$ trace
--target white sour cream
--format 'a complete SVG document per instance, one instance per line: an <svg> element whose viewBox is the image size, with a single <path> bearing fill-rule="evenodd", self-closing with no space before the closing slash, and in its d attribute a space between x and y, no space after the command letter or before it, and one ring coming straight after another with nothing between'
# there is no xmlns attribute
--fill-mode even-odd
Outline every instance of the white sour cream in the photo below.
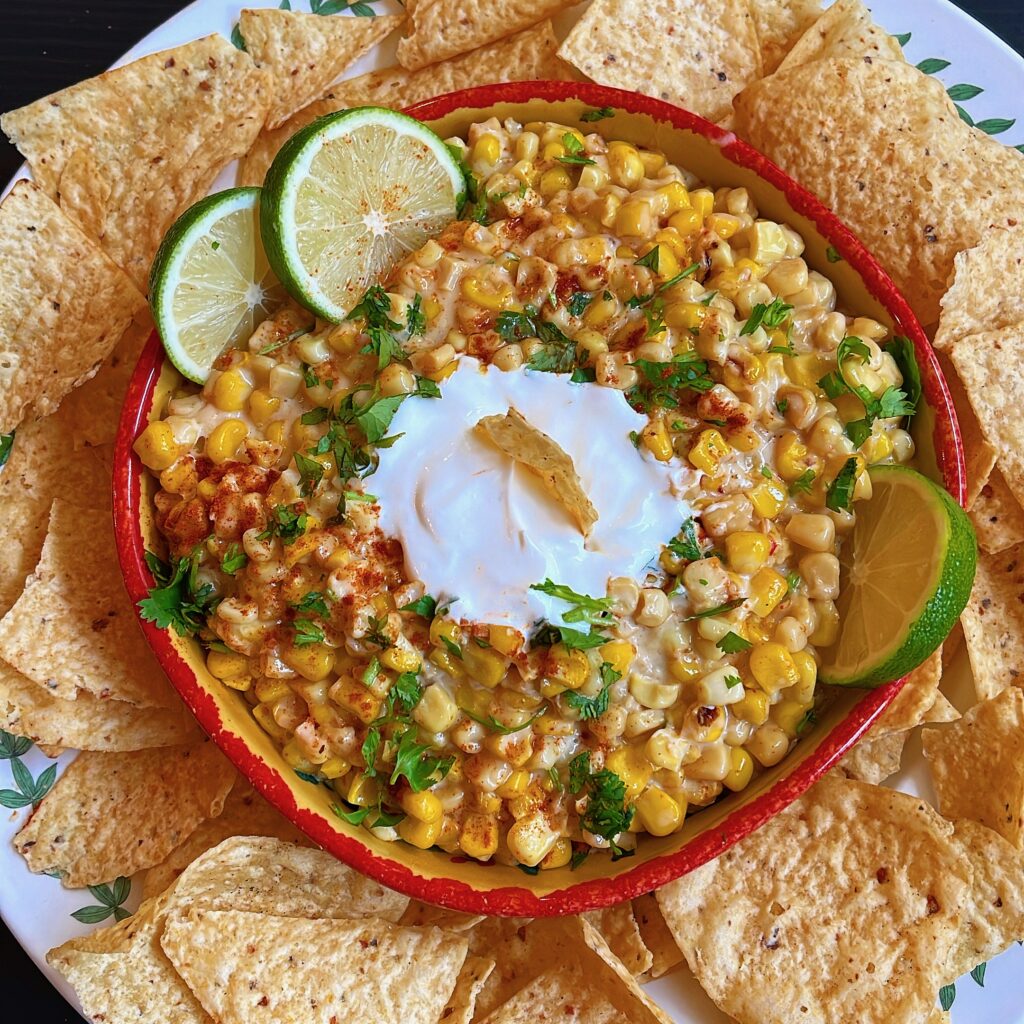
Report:
<svg viewBox="0 0 1024 1024"><path fill-rule="evenodd" d="M400 406L388 433L405 435L380 453L380 466L366 484L379 497L381 529L402 542L408 571L438 600L456 598L451 614L458 619L513 626L527 634L540 618L559 624L569 605L528 588L547 578L590 596L604 596L610 577L637 576L692 512L672 491L672 464L661 464L632 444L629 432L642 430L647 420L628 406L621 392L594 384L572 384L567 376L526 370L503 372L463 356L457 371L441 385L442 399L409 398ZM530 471L499 451L474 429L481 417L504 414L513 407L567 452L599 517L586 540L567 510Z"/></svg>

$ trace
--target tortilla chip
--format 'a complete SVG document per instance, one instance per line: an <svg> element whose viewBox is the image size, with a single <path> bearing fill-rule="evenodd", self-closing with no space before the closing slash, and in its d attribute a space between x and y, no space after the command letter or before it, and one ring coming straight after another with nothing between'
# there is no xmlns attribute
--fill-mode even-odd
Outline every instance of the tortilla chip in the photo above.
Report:
<svg viewBox="0 0 1024 1024"><path fill-rule="evenodd" d="M150 264L159 242L175 218L206 192L224 165L245 153L261 128L270 102L270 73L258 70L250 57L216 34L175 48L151 55L70 87L2 116L0 126L29 162L35 181L73 218L142 289L146 289Z"/></svg>
<svg viewBox="0 0 1024 1024"><path fill-rule="evenodd" d="M774 72L786 54L803 34L821 16L821 0L750 0L757 37L760 45L764 76Z"/></svg>
<svg viewBox="0 0 1024 1024"><path fill-rule="evenodd" d="M720 0L712 6L697 0L656 0L642 5L625 0L594 0L560 47L558 55L600 84L643 93L675 104L717 122L731 113L733 96L761 75L761 58L753 16L746 0Z"/></svg>
<svg viewBox="0 0 1024 1024"><path fill-rule="evenodd" d="M25 420L43 417L54 411L67 394L93 376L115 346L134 315L145 307L145 300L129 278L36 184L22 179L0 204L0 263L5 268L0 293L0 433L8 433Z"/></svg>
<svg viewBox="0 0 1024 1024"><path fill-rule="evenodd" d="M979 700L991 698L1007 688L1024 686L1024 564L1024 545L1016 545L997 554L980 553L971 597L961 616L961 622L968 651L975 687Z"/></svg>
<svg viewBox="0 0 1024 1024"><path fill-rule="evenodd" d="M266 123L270 129L278 127L301 108L321 97L330 85L351 65L403 22L405 15L383 15L357 18L331 17L280 9L241 10L239 26L247 50L258 66L272 74L273 93Z"/></svg>
<svg viewBox="0 0 1024 1024"><path fill-rule="evenodd" d="M940 729L932 727L922 730L922 743L925 757L929 763L940 810L947 818L969 818L994 830L1019 849L1024 849L1024 690L1010 688L968 710L960 720Z"/></svg>
<svg viewBox="0 0 1024 1024"><path fill-rule="evenodd" d="M72 701L81 690L99 697L125 700L142 707L161 707L177 710L181 703L157 663L139 627L121 580L109 512L79 509L58 498L52 506L50 526L39 563L18 600L0 622L0 657L56 697Z"/></svg>
<svg viewBox="0 0 1024 1024"><path fill-rule="evenodd" d="M495 966L495 960L486 957L468 956L460 971L452 994L439 1019L439 1024L469 1024L474 1019L477 996Z"/></svg>
<svg viewBox="0 0 1024 1024"><path fill-rule="evenodd" d="M114 349L91 380L67 396L59 411L59 416L66 429L72 436L75 448L114 444L126 391L142 350L155 327L148 312L142 312L128 327Z"/></svg>
<svg viewBox="0 0 1024 1024"><path fill-rule="evenodd" d="M1024 322L1024 291L1018 287L1007 287L1007 283L1024 280L1024 225L987 233L975 247L958 254L954 262L954 280L941 301L942 312L933 343L938 348L952 348L961 338L985 331L997 330Z"/></svg>
<svg viewBox="0 0 1024 1024"><path fill-rule="evenodd" d="M935 702L942 675L942 650L941 645L928 659L909 673L903 686L892 702L872 726L867 735L873 740L887 734L908 730L920 724L925 715Z"/></svg>
<svg viewBox="0 0 1024 1024"><path fill-rule="evenodd" d="M556 56L557 44L550 22L544 23L495 44L415 72L396 67L373 72L338 84L322 100L308 105L277 130L264 130L239 166L238 182L242 185L262 185L268 169L281 146L297 131L317 118L341 109L368 104L399 109L444 93L500 81L504 82L566 78L565 68Z"/></svg>
<svg viewBox="0 0 1024 1024"><path fill-rule="evenodd" d="M653 963L653 956L641 937L640 931L630 903L626 902L597 911L588 912L582 915L601 935L613 953L634 976L643 974L649 970Z"/></svg>
<svg viewBox="0 0 1024 1024"><path fill-rule="evenodd" d="M962 716L954 705L941 692L936 695L934 703L925 713L922 719L922 724L932 724L952 722L957 720Z"/></svg>
<svg viewBox="0 0 1024 1024"><path fill-rule="evenodd" d="M974 821L963 819L955 822L954 839L974 869L973 882L965 908L960 945L949 973L951 979L998 955L1016 940L1024 936L1024 854L1010 844L997 833Z"/></svg>
<svg viewBox="0 0 1024 1024"><path fill-rule="evenodd" d="M121 753L82 752L68 768L13 841L33 872L59 872L64 886L71 888L102 883L118 876L130 876L161 861L205 819L220 814L236 774L212 741L197 744Z"/></svg>
<svg viewBox="0 0 1024 1024"><path fill-rule="evenodd" d="M999 466L1002 476L1018 503L1024 502L1024 423L1019 415L1017 405L1024 383L1024 322L1013 326L972 335L960 339L949 352L987 441L998 451Z"/></svg>
<svg viewBox="0 0 1024 1024"><path fill-rule="evenodd" d="M513 34L529 28L572 5L573 0L452 0L407 0L406 7L410 23L410 32L398 42L397 55L400 65L409 70L417 70L503 40ZM496 74L491 81L503 81Z"/></svg>
<svg viewBox="0 0 1024 1024"><path fill-rule="evenodd" d="M782 71L818 60L833 58L851 58L900 61L905 58L897 41L883 29L873 23L870 11L858 0L838 0L802 36L778 67Z"/></svg>
<svg viewBox="0 0 1024 1024"><path fill-rule="evenodd" d="M971 875L951 840L953 828L921 800L896 791L828 776L798 801L716 859L658 891L661 910L698 981L723 1012L742 1023L789 1024L797 1020L843 1024L922 1019L930 1012L958 934L960 912Z"/></svg>
<svg viewBox="0 0 1024 1024"><path fill-rule="evenodd" d="M537 475L556 500L562 504L585 537L598 519L598 514L584 491L571 459L555 441L529 423L514 407L503 416L487 416L478 421L477 426L499 450Z"/></svg>
<svg viewBox="0 0 1024 1024"><path fill-rule="evenodd" d="M172 850L165 860L149 869L143 880L142 897L146 899L161 894L178 878L185 869L204 853L234 836L262 836L271 837L293 844L309 846L310 842L298 829L257 793L240 777L232 787L221 814L205 821L179 846Z"/></svg>
<svg viewBox="0 0 1024 1024"><path fill-rule="evenodd" d="M902 62L847 58L818 61L789 69L752 84L736 97L736 131L819 196L859 236L891 275L924 325L935 323L956 253L977 244L991 229L1024 219L1024 155L967 126L959 117L941 82Z"/></svg>
<svg viewBox="0 0 1024 1024"><path fill-rule="evenodd" d="M483 915L472 915L432 905L416 900L410 900L406 909L398 923L405 925L421 927L430 925L439 927L449 931L462 932L470 930L485 919Z"/></svg>
<svg viewBox="0 0 1024 1024"><path fill-rule="evenodd" d="M467 940L437 929L405 928L382 921L308 920L237 911L194 910L168 918L161 941L162 948L205 1009L221 1024L257 1024L260 1020L281 1024L327 1024L331 1020L399 1021L408 1024L436 1024L453 990L466 953Z"/></svg>
<svg viewBox="0 0 1024 1024"><path fill-rule="evenodd" d="M997 553L1024 541L1024 510L1007 485L1000 471L996 466L974 502L969 513L980 549L991 554Z"/></svg>
<svg viewBox="0 0 1024 1024"><path fill-rule="evenodd" d="M37 565L47 532L51 505L58 496L81 508L102 510L110 516L112 448L71 451L62 408L56 416L22 426L17 432L7 465L0 474L0 521L3 525L4 537L0 549L0 615L6 614L22 592L27 578Z"/></svg>
<svg viewBox="0 0 1024 1024"><path fill-rule="evenodd" d="M80 692L74 700L65 700L54 696L4 663L0 661L0 728L13 734L30 738L35 744L94 751L130 751L199 741L201 734L192 716L182 702L176 709L141 708L120 700L100 699L85 691Z"/></svg>
<svg viewBox="0 0 1024 1024"><path fill-rule="evenodd" d="M652 964L645 979L655 979L662 976L682 962L682 954L663 917L655 895L651 893L632 900L634 915L637 922L642 940L652 955Z"/></svg>
<svg viewBox="0 0 1024 1024"><path fill-rule="evenodd" d="M903 750L907 739L907 732L889 732L874 739L871 732L845 755L833 771L847 778L870 784L877 785L898 772L901 767Z"/></svg>

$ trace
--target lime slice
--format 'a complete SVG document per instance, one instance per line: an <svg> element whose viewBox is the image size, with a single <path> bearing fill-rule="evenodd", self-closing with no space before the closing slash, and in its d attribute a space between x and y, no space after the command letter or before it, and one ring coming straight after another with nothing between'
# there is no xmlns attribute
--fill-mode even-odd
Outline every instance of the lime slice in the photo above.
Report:
<svg viewBox="0 0 1024 1024"><path fill-rule="evenodd" d="M288 298L266 260L259 232L259 187L233 188L208 197L189 208L169 229L155 257L150 277L151 306L157 328L169 358L185 377L203 384L215 360L225 348L245 342L262 320Z"/></svg>
<svg viewBox="0 0 1024 1024"><path fill-rule="evenodd" d="M839 607L841 634L835 645L824 653L819 678L830 684L871 688L901 677L924 661L945 640L969 598L975 573L977 550L973 529L966 514L943 489L915 470L894 466L871 467L872 499L858 506L856 525L843 553Z"/></svg>
<svg viewBox="0 0 1024 1024"><path fill-rule="evenodd" d="M400 258L419 247L454 219L465 191L465 180L458 164L440 138L416 120L388 109L363 107L327 115L299 131L279 150L264 183L261 209L263 240L272 266L295 300L329 321L340 322L368 287L385 275Z"/></svg>

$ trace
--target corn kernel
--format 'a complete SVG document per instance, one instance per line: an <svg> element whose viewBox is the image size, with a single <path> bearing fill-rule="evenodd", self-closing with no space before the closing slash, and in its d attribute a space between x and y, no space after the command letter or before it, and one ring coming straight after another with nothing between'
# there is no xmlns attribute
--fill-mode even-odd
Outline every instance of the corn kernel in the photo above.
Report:
<svg viewBox="0 0 1024 1024"><path fill-rule="evenodd" d="M559 643L552 646L548 658L545 662L545 676L552 681L568 689L577 690L586 682L590 671L590 665L585 654L579 650L566 648L564 644Z"/></svg>
<svg viewBox="0 0 1024 1024"><path fill-rule="evenodd" d="M759 484L748 493L749 498L759 516L766 519L774 519L786 504L787 497L784 489L778 484L772 481Z"/></svg>
<svg viewBox="0 0 1024 1024"><path fill-rule="evenodd" d="M732 747L729 753L730 764L728 773L722 781L725 787L734 792L742 790L750 783L753 772L753 761L749 753L741 747Z"/></svg>
<svg viewBox="0 0 1024 1024"><path fill-rule="evenodd" d="M388 648L379 655L381 663L384 667L398 673L417 672L422 662L419 656L413 648L401 647L396 645Z"/></svg>
<svg viewBox="0 0 1024 1024"><path fill-rule="evenodd" d="M750 653L750 672L764 691L771 696L799 681L799 672L789 651L781 644L773 642L754 645Z"/></svg>
<svg viewBox="0 0 1024 1024"><path fill-rule="evenodd" d="M839 418L845 423L860 419L865 416L865 408L862 400L852 393L845 393L831 400L836 407Z"/></svg>
<svg viewBox="0 0 1024 1024"><path fill-rule="evenodd" d="M411 845L421 849L428 849L434 845L440 836L442 830L443 818L430 822L424 822L412 817L406 817L396 826L400 837Z"/></svg>
<svg viewBox="0 0 1024 1024"><path fill-rule="evenodd" d="M690 199L689 190L680 182L674 181L657 189L657 193L664 197L667 216L690 208Z"/></svg>
<svg viewBox="0 0 1024 1024"><path fill-rule="evenodd" d="M538 810L518 819L508 832L506 839L510 854L519 862L530 867L537 866L554 846L559 837L550 827L544 814Z"/></svg>
<svg viewBox="0 0 1024 1024"><path fill-rule="evenodd" d="M783 361L786 374L794 384L820 391L817 387L817 383L830 369L828 360L823 356L811 353L793 356L786 356Z"/></svg>
<svg viewBox="0 0 1024 1024"><path fill-rule="evenodd" d="M282 757L289 766L296 770L311 773L315 770L315 766L305 755L294 738L292 738L285 743L281 750Z"/></svg>
<svg viewBox="0 0 1024 1024"><path fill-rule="evenodd" d="M686 683L700 677L703 673L703 667L696 655L683 647L674 652L669 662L669 672L679 683Z"/></svg>
<svg viewBox="0 0 1024 1024"><path fill-rule="evenodd" d="M717 213L712 213L707 219L707 225L708 229L716 233L722 240L727 240L733 236L741 228L741 223L739 219L731 214Z"/></svg>
<svg viewBox="0 0 1024 1024"><path fill-rule="evenodd" d="M156 421L148 425L134 443L133 449L147 468L158 472L166 469L176 461L184 448L175 441L172 428L165 421Z"/></svg>
<svg viewBox="0 0 1024 1024"><path fill-rule="evenodd" d="M379 787L376 781L359 771L350 782L344 798L347 802L356 806L369 806L377 802L379 794Z"/></svg>
<svg viewBox="0 0 1024 1024"><path fill-rule="evenodd" d="M688 208L679 211L670 216L668 224L685 237L699 232L703 228L704 217L700 210L693 208Z"/></svg>
<svg viewBox="0 0 1024 1024"><path fill-rule="evenodd" d="M360 681L351 676L346 675L340 677L330 690L331 700L351 713L364 723L369 724L378 716L383 701Z"/></svg>
<svg viewBox="0 0 1024 1024"><path fill-rule="evenodd" d="M522 636L514 627L495 625L491 625L488 629L488 639L492 647L501 654L508 656L513 654L521 648L523 640Z"/></svg>
<svg viewBox="0 0 1024 1024"><path fill-rule="evenodd" d="M649 237L653 229L653 221L652 212L649 204L639 200L628 200L619 208L615 218L615 230L619 235L643 238ZM632 250L630 254L622 258L631 258Z"/></svg>
<svg viewBox="0 0 1024 1024"><path fill-rule="evenodd" d="M690 193L690 197L691 207L699 211L703 219L709 217L713 211L714 207L714 195L709 189L699 189Z"/></svg>
<svg viewBox="0 0 1024 1024"><path fill-rule="evenodd" d="M700 434L688 454L689 461L697 468L709 474L713 474L722 460L729 453L729 446L720 432L715 429L705 429Z"/></svg>
<svg viewBox="0 0 1024 1024"><path fill-rule="evenodd" d="M212 501L217 493L218 486L216 482L211 479L207 478L199 482L197 490L199 495L206 501Z"/></svg>
<svg viewBox="0 0 1024 1024"><path fill-rule="evenodd" d="M762 438L753 427L748 426L730 432L727 438L729 445L740 452L749 453L756 451L762 445ZM756 366L761 366L759 362L752 364L752 368ZM760 376L760 371L755 378Z"/></svg>
<svg viewBox="0 0 1024 1024"><path fill-rule="evenodd" d="M503 799L511 800L521 796L525 793L530 782L530 773L524 769L515 769L507 780L496 789L496 794Z"/></svg>
<svg viewBox="0 0 1024 1024"><path fill-rule="evenodd" d="M459 711L457 704L441 685L434 684L426 687L420 701L413 711L413 716L417 723L429 732L434 733L443 732L452 726L458 717Z"/></svg>
<svg viewBox="0 0 1024 1024"><path fill-rule="evenodd" d="M456 680L464 678L466 673L461 661L446 649L435 647L428 656L429 661Z"/></svg>
<svg viewBox="0 0 1024 1024"><path fill-rule="evenodd" d="M205 453L215 464L220 465L235 457L239 447L248 435L248 427L242 420L231 418L223 421L215 427L207 439L205 449Z"/></svg>
<svg viewBox="0 0 1024 1024"><path fill-rule="evenodd" d="M299 536L285 548L285 563L287 567L291 568L311 555L316 551L320 543L320 537L313 529L311 519L307 523L307 532Z"/></svg>
<svg viewBox="0 0 1024 1024"><path fill-rule="evenodd" d="M273 703L292 692L285 680L264 678L259 680L255 685L255 696L262 703Z"/></svg>
<svg viewBox="0 0 1024 1024"><path fill-rule="evenodd" d="M788 591L788 584L785 578L773 569L769 567L762 567L755 575L751 581L751 598L753 602L751 608L755 615L765 617L773 611L786 595Z"/></svg>
<svg viewBox="0 0 1024 1024"><path fill-rule="evenodd" d="M648 422L641 432L641 439L644 445L657 461L668 462L673 458L674 452L672 441L665 423L663 419L656 419Z"/></svg>
<svg viewBox="0 0 1024 1024"><path fill-rule="evenodd" d="M777 471L784 481L791 482L797 480L812 466L813 460L809 458L808 450L806 446L795 433L786 433L777 443L775 449L775 464Z"/></svg>
<svg viewBox="0 0 1024 1024"><path fill-rule="evenodd" d="M232 369L226 371L219 375L213 385L212 392L212 402L218 409L228 412L238 412L245 408L246 403L253 390L252 386L239 371Z"/></svg>
<svg viewBox="0 0 1024 1024"><path fill-rule="evenodd" d="M252 675L245 674L243 675L234 676L221 680L224 685L235 691L244 693L249 691L252 687L254 682Z"/></svg>
<svg viewBox="0 0 1024 1024"><path fill-rule="evenodd" d="M466 299L486 309L494 311L500 311L509 307L513 297L512 288L507 285L497 288L492 288L475 276L470 275L464 278L462 282L462 293Z"/></svg>
<svg viewBox="0 0 1024 1024"><path fill-rule="evenodd" d="M731 706L731 712L737 715L743 720L757 726L763 725L768 719L770 708L770 700L765 692L758 690L746 690L743 699Z"/></svg>
<svg viewBox="0 0 1024 1024"><path fill-rule="evenodd" d="M572 843L568 838L562 837L557 840L552 848L540 863L541 870L547 870L556 869L568 865L572 858Z"/></svg>
<svg viewBox="0 0 1024 1024"><path fill-rule="evenodd" d="M459 837L459 847L465 855L481 861L489 859L498 850L499 832L497 818L492 814L473 813L468 815L463 823Z"/></svg>
<svg viewBox="0 0 1024 1024"><path fill-rule="evenodd" d="M750 574L762 567L767 561L771 548L771 541L765 534L749 531L739 531L727 536L725 543L727 556L730 567L739 573Z"/></svg>
<svg viewBox="0 0 1024 1024"><path fill-rule="evenodd" d="M607 662L620 677L625 675L633 659L635 651L631 643L624 640L615 640L602 645L598 650L603 662Z"/></svg>
<svg viewBox="0 0 1024 1024"><path fill-rule="evenodd" d="M810 642L817 647L823 648L831 646L838 639L840 622L838 611L833 601L817 601L815 605L817 620L816 626L809 638Z"/></svg>
<svg viewBox="0 0 1024 1024"><path fill-rule="evenodd" d="M495 687L504 679L507 672L509 663L507 659L493 649L487 648L482 649L472 641L463 648L463 664L465 669L472 678L491 689Z"/></svg>
<svg viewBox="0 0 1024 1024"><path fill-rule="evenodd" d="M548 170L540 177L539 190L542 196L547 199L552 198L561 191L566 191L572 187L572 179L568 172L561 167Z"/></svg>
<svg viewBox="0 0 1024 1024"><path fill-rule="evenodd" d="M805 718L812 705L792 700L782 700L771 709L771 719L791 740L798 735L798 728Z"/></svg>
<svg viewBox="0 0 1024 1024"><path fill-rule="evenodd" d="M655 836L666 836L678 830L684 819L684 810L674 798L663 790L655 788L647 788L637 800L636 811L641 823L648 833Z"/></svg>
<svg viewBox="0 0 1024 1024"><path fill-rule="evenodd" d="M210 650L207 655L206 664L210 673L219 679L225 679L244 674L248 669L248 658L235 652L225 652L214 650Z"/></svg>
<svg viewBox="0 0 1024 1024"><path fill-rule="evenodd" d="M627 799L634 800L644 790L651 778L652 766L639 746L624 746L612 752L606 759L605 767L618 776L625 786Z"/></svg>
<svg viewBox="0 0 1024 1024"><path fill-rule="evenodd" d="M609 169L613 180L616 184L628 189L634 189L644 177L645 171L643 162L636 148L624 142L614 142L609 145L608 157Z"/></svg>
<svg viewBox="0 0 1024 1024"><path fill-rule="evenodd" d="M471 159L473 163L481 163L492 167L498 163L501 157L501 142L495 135L488 133L480 136L473 145L471 153Z"/></svg>
<svg viewBox="0 0 1024 1024"><path fill-rule="evenodd" d="M867 462L872 465L882 461L891 456L893 452L893 444L888 434L871 434L861 446L860 450Z"/></svg>
<svg viewBox="0 0 1024 1024"><path fill-rule="evenodd" d="M248 400L249 414L255 424L262 429L266 427L280 409L282 404L282 399L271 394L266 389L258 389L253 391Z"/></svg>
<svg viewBox="0 0 1024 1024"><path fill-rule="evenodd" d="M809 687L812 691L816 683L817 675L817 665L813 656L808 651L804 650L792 654L793 660L797 667L799 674L799 683L801 687Z"/></svg>
<svg viewBox="0 0 1024 1024"><path fill-rule="evenodd" d="M276 723L270 704L256 704L252 711L253 716L264 731L273 739L278 742L283 742L288 739L289 733Z"/></svg>
<svg viewBox="0 0 1024 1024"><path fill-rule="evenodd" d="M337 756L331 756L321 764L319 770L321 775L325 778L332 780L342 778L351 768L350 764L342 758Z"/></svg>
<svg viewBox="0 0 1024 1024"><path fill-rule="evenodd" d="M420 821L429 823L437 821L443 816L443 807L439 798L428 790L418 792L409 791L404 793L401 799L401 806L406 814Z"/></svg>

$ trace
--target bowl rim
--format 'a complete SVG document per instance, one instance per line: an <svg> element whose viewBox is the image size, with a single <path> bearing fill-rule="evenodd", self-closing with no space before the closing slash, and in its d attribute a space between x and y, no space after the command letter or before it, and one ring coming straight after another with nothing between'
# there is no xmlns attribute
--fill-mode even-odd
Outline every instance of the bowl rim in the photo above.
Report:
<svg viewBox="0 0 1024 1024"><path fill-rule="evenodd" d="M138 604L154 583L144 559L141 513L143 468L131 445L148 421L152 396L165 362L159 337L154 329L140 357L127 390L116 437L112 485L115 540L125 586L143 632L170 681L205 730L258 792L313 840L348 865L388 887L423 901L474 914L539 917L571 914L606 907L657 889L717 856L796 800L841 758L894 699L906 677L867 692L804 760L763 792L730 813L718 826L705 830L676 851L656 856L615 876L575 882L540 896L525 885L480 889L456 877L423 876L397 858L380 855L354 837L340 831L318 813L297 807L292 788L294 783L223 726L215 701L176 649L169 633L140 618ZM683 109L641 94L575 81L532 81L491 85L456 91L407 107L405 113L429 122L464 108L485 109L501 103L580 101L592 107L613 107L669 124L673 129L694 132L719 148L728 161L752 172L780 191L792 210L813 222L820 236L838 251L893 319L894 331L910 338L920 367L925 398L936 414L933 439L937 464L947 490L962 507L966 489L964 454L955 409L939 363L917 319L896 286L859 239L822 202L754 148L729 131Z"/></svg>

